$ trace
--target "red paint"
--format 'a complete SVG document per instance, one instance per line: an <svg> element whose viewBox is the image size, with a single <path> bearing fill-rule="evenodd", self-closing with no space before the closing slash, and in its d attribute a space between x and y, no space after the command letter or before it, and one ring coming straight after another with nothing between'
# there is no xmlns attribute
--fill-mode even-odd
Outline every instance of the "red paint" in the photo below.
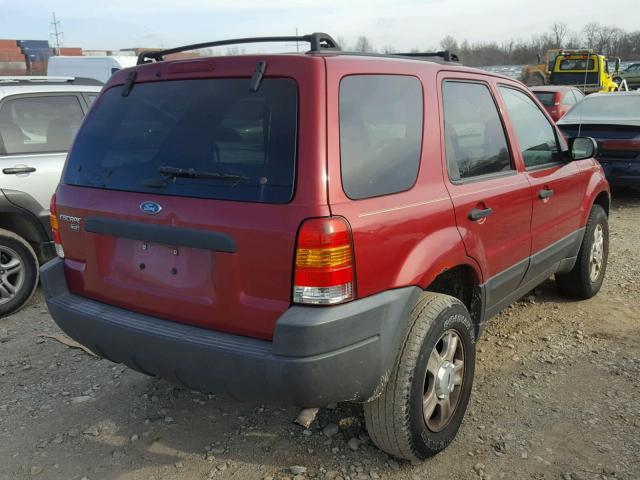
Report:
<svg viewBox="0 0 640 480"><path fill-rule="evenodd" d="M358 299L393 288L416 285L426 288L440 272L463 264L473 268L479 284L586 223L586 215L596 195L609 189L596 161L572 162L533 172L525 172L514 135L497 89L498 82L525 90L521 83L489 73L419 61L325 54L321 55L266 55L219 57L209 61L190 61L182 63L164 62L139 66L136 82L194 78L251 77L258 60L268 60L267 76L294 78L299 88L299 127L296 192L290 204L282 205L247 203L132 193L60 185L57 192L57 211L84 219L94 216L222 232L234 238L238 252L233 254L181 248L176 256L171 246L149 245L144 250L142 242L71 230L68 222L60 222L60 232L66 256L66 275L72 292L124 308L175 321L247 336L270 339L278 317L291 305L297 234L306 219L331 215L343 217L351 228L355 276ZM354 201L346 197L341 184L338 101L340 79L349 74L410 74L422 81L424 125L420 170L415 185L405 192ZM445 165L441 83L446 77L486 82L495 98L510 139L515 169L511 175L457 185L449 181ZM299 239L300 245L325 241L324 234L302 228ZM491 207L494 213L481 223L467 218L469 209ZM139 203L149 200L159 202L164 210L150 217L140 212ZM114 74L105 89L125 83L127 70ZM536 197L538 189L553 188L556 194L545 203ZM329 243L344 240L340 234Z"/></svg>

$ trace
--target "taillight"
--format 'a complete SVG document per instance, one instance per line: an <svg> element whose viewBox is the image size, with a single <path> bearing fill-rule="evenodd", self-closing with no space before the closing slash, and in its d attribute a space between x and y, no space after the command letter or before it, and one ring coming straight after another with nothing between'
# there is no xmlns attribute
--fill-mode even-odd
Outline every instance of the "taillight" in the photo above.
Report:
<svg viewBox="0 0 640 480"><path fill-rule="evenodd" d="M351 229L346 220L340 217L307 219L302 225L298 234L296 250L293 297L294 303L322 305L342 303L354 299L355 281L353 261L353 251Z"/></svg>
<svg viewBox="0 0 640 480"><path fill-rule="evenodd" d="M603 140L599 142L601 149L605 150L624 151L640 151L640 140Z"/></svg>
<svg viewBox="0 0 640 480"><path fill-rule="evenodd" d="M56 199L56 195L54 194L51 199L50 210L50 224L52 233L52 237L54 242L56 253L60 258L64 258L64 251L61 242L57 212Z"/></svg>

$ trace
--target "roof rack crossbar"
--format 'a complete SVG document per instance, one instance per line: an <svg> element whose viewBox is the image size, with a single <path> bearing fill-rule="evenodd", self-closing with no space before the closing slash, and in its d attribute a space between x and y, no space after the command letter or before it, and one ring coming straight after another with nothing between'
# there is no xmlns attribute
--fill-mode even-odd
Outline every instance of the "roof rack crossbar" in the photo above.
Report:
<svg viewBox="0 0 640 480"><path fill-rule="evenodd" d="M147 61L162 61L164 56L177 53L205 48L252 43L285 42L306 42L310 43L310 52L317 52L331 50L340 50L338 43L328 34L316 32L308 35L300 36L253 37L207 42L182 46L164 50L156 51L142 51L138 57L137 64L149 63Z"/></svg>
<svg viewBox="0 0 640 480"><path fill-rule="evenodd" d="M415 57L438 57L442 58L445 62L458 62L459 60L457 55L447 50L443 51L431 52L419 52L397 53L392 54L395 55L400 56Z"/></svg>

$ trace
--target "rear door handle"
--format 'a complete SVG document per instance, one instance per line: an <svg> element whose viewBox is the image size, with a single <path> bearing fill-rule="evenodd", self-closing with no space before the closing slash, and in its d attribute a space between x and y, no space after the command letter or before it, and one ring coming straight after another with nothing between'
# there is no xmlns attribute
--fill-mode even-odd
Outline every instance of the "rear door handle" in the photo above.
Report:
<svg viewBox="0 0 640 480"><path fill-rule="evenodd" d="M482 209L474 208L469 212L468 217L470 220L475 221L479 220L483 218L487 217L492 214L492 208L488 208Z"/></svg>
<svg viewBox="0 0 640 480"><path fill-rule="evenodd" d="M36 171L36 168L32 167L28 167L24 166L26 167L15 167L5 168L1 171L5 174L19 174L32 173Z"/></svg>
<svg viewBox="0 0 640 480"><path fill-rule="evenodd" d="M544 200L549 198L554 194L554 190L552 189L541 189L538 193L539 198Z"/></svg>

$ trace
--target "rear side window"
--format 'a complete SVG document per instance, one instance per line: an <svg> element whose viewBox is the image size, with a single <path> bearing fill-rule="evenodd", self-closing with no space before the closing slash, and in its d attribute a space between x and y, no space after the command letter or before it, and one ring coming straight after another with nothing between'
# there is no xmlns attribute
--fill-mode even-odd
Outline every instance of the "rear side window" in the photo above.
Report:
<svg viewBox="0 0 640 480"><path fill-rule="evenodd" d="M512 163L502 123L491 93L486 85L478 83L448 81L443 84L443 94L445 129L445 144L448 169L450 178L454 181L467 179L483 175L496 174L513 170Z"/></svg>
<svg viewBox="0 0 640 480"><path fill-rule="evenodd" d="M546 117L533 101L524 93L515 89L506 87L499 87L512 123L515 129L524 162L526 168L532 168L549 163L559 161L559 151L554 129Z"/></svg>
<svg viewBox="0 0 640 480"><path fill-rule="evenodd" d="M80 132L69 157L65 178L67 184L109 189L203 198L271 203L286 203L292 198L294 187L297 128L297 86L292 79L264 79L257 93L249 93L249 79L205 79L155 82L136 84L127 97L123 97L121 87L110 88L93 107Z"/></svg>
<svg viewBox="0 0 640 480"><path fill-rule="evenodd" d="M77 96L44 96L22 97L6 100L0 109L0 153L5 155L38 153L61 152L67 151L82 121L84 114Z"/></svg>
<svg viewBox="0 0 640 480"><path fill-rule="evenodd" d="M340 85L340 133L341 167L343 189L350 199L361 199L395 193L410 189L416 180L419 168L422 139L423 101L421 83L417 78L409 76L385 75L356 75L343 78Z"/></svg>

